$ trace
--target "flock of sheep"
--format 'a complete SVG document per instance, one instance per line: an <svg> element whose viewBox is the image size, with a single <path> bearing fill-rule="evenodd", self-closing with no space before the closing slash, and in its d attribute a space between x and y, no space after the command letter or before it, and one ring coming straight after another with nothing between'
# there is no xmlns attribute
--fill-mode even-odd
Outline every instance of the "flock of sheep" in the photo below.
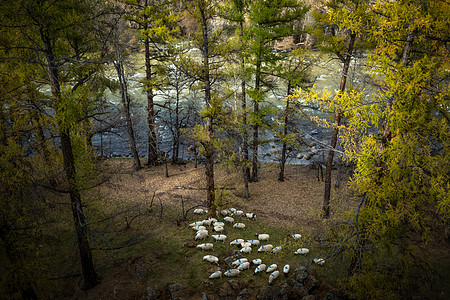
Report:
<svg viewBox="0 0 450 300"><path fill-rule="evenodd" d="M233 208L228 209L223 209L216 214L223 216L223 222L219 221L215 218L209 218L205 220L193 222L189 226L196 231L195 240L204 240L209 237L209 233L207 227L213 227L213 231L217 233L210 236L214 242L225 242L227 237L223 232L227 223L238 229L245 229L245 223L235 222L235 217L245 217L251 220L257 219L255 213L245 213L241 210L237 210ZM230 263L231 268L223 273L220 269L210 274L209 279L221 278L223 275L229 277L239 276L240 272L245 270L249 270L251 266L256 266L253 272L254 275L264 272L270 273L268 280L269 286L281 274L276 264L267 265L262 263L262 259L254 259L250 261L246 258L240 258ZM279 253L282 249L281 245L274 248L272 244L261 242L268 242L270 237L269 234L256 234L257 239L254 240L234 239L230 242L230 246L235 246L240 247L240 252L244 254L251 254L253 246L259 247L257 251L259 253L264 252ZM219 261L218 257L211 255L204 255L203 260L219 266ZM196 246L199 250L214 250L214 243L203 243ZM306 248L299 248L294 253L298 255L306 255L310 250ZM207 214L207 211L200 208L194 210L194 214L200 215ZM320 258L314 258L313 262L320 265L324 264L324 260ZM287 263L282 270L287 277L290 267ZM301 234L291 234L291 238L298 241L301 237Z"/></svg>

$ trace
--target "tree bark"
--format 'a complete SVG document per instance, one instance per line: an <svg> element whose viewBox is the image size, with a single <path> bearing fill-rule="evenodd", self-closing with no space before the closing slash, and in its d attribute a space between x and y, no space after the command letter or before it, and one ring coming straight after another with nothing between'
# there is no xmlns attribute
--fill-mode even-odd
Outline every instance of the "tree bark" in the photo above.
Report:
<svg viewBox="0 0 450 300"><path fill-rule="evenodd" d="M243 39L243 24L242 20L239 24L240 30L241 54L242 55L241 60L241 69L242 75L241 73L242 78L241 83L241 98L243 133L243 140L242 151L243 155L242 156L243 164L242 168L244 184L245 192L245 198L250 198L249 191L249 187L250 169L247 164L249 160L248 141L247 120L246 92L245 71L245 63Z"/></svg>
<svg viewBox="0 0 450 300"><path fill-rule="evenodd" d="M128 91L127 84L124 72L123 62L123 58L117 44L116 46L116 60L114 63L118 76L121 94L121 99L124 111L129 141L134 161L134 166L136 170L142 169L142 168L137 149L133 126L131 117L130 108L130 101Z"/></svg>
<svg viewBox="0 0 450 300"><path fill-rule="evenodd" d="M260 97L259 93L260 89L261 74L262 54L262 49L263 45L261 43L257 58L256 67L255 89L257 94L257 99L254 99L254 106L255 122L253 125L253 129L252 160L252 173L251 182L259 182L258 175L258 156L259 134L259 105Z"/></svg>
<svg viewBox="0 0 450 300"><path fill-rule="evenodd" d="M158 165L157 143L154 108L152 82L152 69L150 55L150 45L149 38L145 37L144 45L145 51L145 60L146 78L148 86L146 87L147 101L147 121L149 130L148 133L148 158L147 165L150 166ZM148 5L148 0L145 0L145 7L149 6ZM148 26L146 25L143 29L147 30Z"/></svg>
<svg viewBox="0 0 450 300"><path fill-rule="evenodd" d="M66 125L59 122L58 126L60 131L61 146L63 157L63 165L69 187L69 194L70 198L75 230L77 238L82 270L81 280L79 283L81 289L89 289L99 284L100 280L95 270L94 266L88 238L88 230L86 218L83 212L81 197L77 184L77 178L74 158L69 129ZM52 96L54 98L56 114L59 115L63 113L61 105L61 93L58 73L58 69L56 65L50 40L41 30L41 38L44 44L44 52L46 60Z"/></svg>
<svg viewBox="0 0 450 300"><path fill-rule="evenodd" d="M324 212L323 217L328 219L330 215L330 208L331 186L331 176L334 156L338 138L339 128L341 117L341 112L338 108L335 113L335 118L333 126L333 132L330 145L330 150L328 154L326 165L325 174L325 187L323 209ZM343 93L345 89L347 77L348 72L356 38L356 33L350 33L350 39L345 60L343 62L343 68L340 86L339 93ZM339 94L336 96L339 97Z"/></svg>
<svg viewBox="0 0 450 300"><path fill-rule="evenodd" d="M280 172L278 180L282 182L285 178L285 166L286 156L287 144L285 140L286 137L288 132L288 124L289 104L289 98L287 98L286 103L284 121L284 137L282 147L281 159L280 166ZM290 80L288 82L287 93L288 97L291 93L291 82Z"/></svg>
<svg viewBox="0 0 450 300"><path fill-rule="evenodd" d="M215 192L214 183L214 151L212 142L214 137L213 124L212 116L209 113L206 119L207 140L204 144L206 165L205 172L207 184L207 199L210 216L216 216ZM203 76L205 92L205 98L206 110L211 106L211 88L209 66L209 53L208 26L204 8L200 7L202 26L203 42L202 46L203 64Z"/></svg>

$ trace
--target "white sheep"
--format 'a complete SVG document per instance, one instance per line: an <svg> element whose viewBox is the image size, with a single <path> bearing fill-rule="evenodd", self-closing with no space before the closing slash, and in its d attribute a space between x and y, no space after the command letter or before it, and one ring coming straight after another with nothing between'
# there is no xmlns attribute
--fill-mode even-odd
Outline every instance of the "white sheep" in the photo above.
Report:
<svg viewBox="0 0 450 300"><path fill-rule="evenodd" d="M215 219L217 218L211 217L207 220L211 220L213 224L219 220Z"/></svg>
<svg viewBox="0 0 450 300"><path fill-rule="evenodd" d="M273 249L273 245L269 244L265 245L263 245L256 251L261 252L265 252L269 251Z"/></svg>
<svg viewBox="0 0 450 300"><path fill-rule="evenodd" d="M259 266L255 268L254 273L255 276L257 273L265 271L267 266L264 264L260 264Z"/></svg>
<svg viewBox="0 0 450 300"><path fill-rule="evenodd" d="M234 222L234 218L228 216L223 219L225 222L232 223Z"/></svg>
<svg viewBox="0 0 450 300"><path fill-rule="evenodd" d="M289 272L290 268L289 264L286 264L283 268L283 272L285 276L286 277L287 277Z"/></svg>
<svg viewBox="0 0 450 300"><path fill-rule="evenodd" d="M243 253L250 254L252 250L252 248L250 247L245 247L241 249L240 252Z"/></svg>
<svg viewBox="0 0 450 300"><path fill-rule="evenodd" d="M268 241L270 236L268 235L270 234L256 234L256 235L258 238L258 240L263 241Z"/></svg>
<svg viewBox="0 0 450 300"><path fill-rule="evenodd" d="M301 238L301 234L292 234L291 237L295 240L299 240Z"/></svg>
<svg viewBox="0 0 450 300"><path fill-rule="evenodd" d="M194 222L188 225L191 227L200 226L204 225L204 221L198 221Z"/></svg>
<svg viewBox="0 0 450 300"><path fill-rule="evenodd" d="M216 222L215 221L214 226L220 226L224 227L225 225L225 223L223 222Z"/></svg>
<svg viewBox="0 0 450 300"><path fill-rule="evenodd" d="M273 248L272 252L275 253L281 252L282 248L281 246L276 246L278 247Z"/></svg>
<svg viewBox="0 0 450 300"><path fill-rule="evenodd" d="M192 228L192 229L197 231L200 230L206 230L206 227L201 225L197 226L190 227Z"/></svg>
<svg viewBox="0 0 450 300"><path fill-rule="evenodd" d="M253 265L260 265L262 262L262 260L260 259L253 259L252 262Z"/></svg>
<svg viewBox="0 0 450 300"><path fill-rule="evenodd" d="M248 262L248 259L246 258L240 258L242 259L238 259L232 262L231 265L233 267L237 267L241 264L245 262Z"/></svg>
<svg viewBox="0 0 450 300"><path fill-rule="evenodd" d="M248 242L242 242L240 245L241 248L250 247L252 246L252 243Z"/></svg>
<svg viewBox="0 0 450 300"><path fill-rule="evenodd" d="M206 230L202 230L198 232L197 233L195 237L195 240L203 240L207 238L208 236L208 231Z"/></svg>
<svg viewBox="0 0 450 300"><path fill-rule="evenodd" d="M203 220L201 225L206 226L211 226L213 222L213 220L211 219L206 219L208 220Z"/></svg>
<svg viewBox="0 0 450 300"><path fill-rule="evenodd" d="M232 226L235 228L241 229L245 228L245 224L243 223L236 223Z"/></svg>
<svg viewBox="0 0 450 300"><path fill-rule="evenodd" d="M206 211L200 208L198 208L194 210L193 213L196 214L204 214L205 212Z"/></svg>
<svg viewBox="0 0 450 300"><path fill-rule="evenodd" d="M293 253L297 255L301 254L304 255L308 253L309 251L309 249L305 248L300 248L298 249Z"/></svg>
<svg viewBox="0 0 450 300"><path fill-rule="evenodd" d="M249 219L256 219L256 214L252 213L246 213L245 216Z"/></svg>
<svg viewBox="0 0 450 300"><path fill-rule="evenodd" d="M230 242L230 246L235 245L239 245L245 241L242 239L236 239Z"/></svg>
<svg viewBox="0 0 450 300"><path fill-rule="evenodd" d="M314 258L313 261L315 264L322 265L325 263L325 260L321 258Z"/></svg>
<svg viewBox="0 0 450 300"><path fill-rule="evenodd" d="M252 246L259 246L260 242L259 240L247 240L247 242L251 243Z"/></svg>
<svg viewBox="0 0 450 300"><path fill-rule="evenodd" d="M201 249L202 250L213 250L213 244L211 243L206 243L198 245L197 244L197 248Z"/></svg>
<svg viewBox="0 0 450 300"><path fill-rule="evenodd" d="M227 216L229 214L228 210L224 209L223 208L220 212L220 214L224 215L222 216Z"/></svg>
<svg viewBox="0 0 450 300"><path fill-rule="evenodd" d="M269 275L269 277L268 284L271 285L274 280L279 276L279 271L275 271Z"/></svg>
<svg viewBox="0 0 450 300"><path fill-rule="evenodd" d="M241 216L245 213L241 210L237 210L232 214L237 216Z"/></svg>
<svg viewBox="0 0 450 300"><path fill-rule="evenodd" d="M222 226L214 226L213 231L217 232L221 232L224 231L224 227Z"/></svg>
<svg viewBox="0 0 450 300"><path fill-rule="evenodd" d="M203 257L203 260L206 261L211 262L209 263L217 264L219 260L218 257L211 255L207 255Z"/></svg>
<svg viewBox="0 0 450 300"><path fill-rule="evenodd" d="M217 271L213 273L209 276L209 279L215 279L220 278L222 277L222 273L221 271Z"/></svg>
<svg viewBox="0 0 450 300"><path fill-rule="evenodd" d="M233 214L236 210L235 208L229 208L229 212L230 210Z"/></svg>
<svg viewBox="0 0 450 300"><path fill-rule="evenodd" d="M239 276L240 271L237 269L231 269L227 270L224 274L224 276L230 277L234 277Z"/></svg>
<svg viewBox="0 0 450 300"><path fill-rule="evenodd" d="M273 264L271 265L267 268L266 273L270 273L276 270L277 270L277 264Z"/></svg>
<svg viewBox="0 0 450 300"><path fill-rule="evenodd" d="M222 234L217 234L219 235L212 235L211 237L216 241L220 241L224 242L226 240L227 236Z"/></svg>
<svg viewBox="0 0 450 300"><path fill-rule="evenodd" d="M246 270L244 269L248 269L250 268L250 264L249 262L245 262L243 263L238 266L238 270L241 271Z"/></svg>

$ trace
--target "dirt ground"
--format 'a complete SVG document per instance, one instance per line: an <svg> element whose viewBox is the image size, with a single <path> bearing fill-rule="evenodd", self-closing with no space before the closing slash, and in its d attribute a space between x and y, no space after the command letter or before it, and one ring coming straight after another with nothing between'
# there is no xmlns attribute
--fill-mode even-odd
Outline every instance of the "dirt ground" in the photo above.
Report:
<svg viewBox="0 0 450 300"><path fill-rule="evenodd" d="M285 171L285 181L281 182L277 180L279 173L279 164L266 164L261 166L259 174L259 182L249 184L250 198L244 198L244 187L241 175L219 168L215 169L215 183L217 191L216 197L219 206L226 207L235 207L246 212L254 212L269 223L282 223L288 226L312 226L321 219L320 215L323 202L324 182L318 179L318 169L311 166L303 166L287 165ZM169 178L165 176L165 166L146 168L137 172L132 171L131 161L123 160L112 161L116 169L116 174L112 179L110 184L106 184L104 188L109 188L111 184L116 185L114 192L114 197L133 199L137 201L151 202L154 193L165 205L177 205L181 207L182 198L186 209L199 205L207 206L205 190L197 189L205 186L205 168L200 164L196 169L192 162L185 165L168 165ZM347 174L342 174L341 184L339 188L334 187L337 174L337 170L333 170L332 189L332 204L335 209L339 209L345 201Z"/></svg>

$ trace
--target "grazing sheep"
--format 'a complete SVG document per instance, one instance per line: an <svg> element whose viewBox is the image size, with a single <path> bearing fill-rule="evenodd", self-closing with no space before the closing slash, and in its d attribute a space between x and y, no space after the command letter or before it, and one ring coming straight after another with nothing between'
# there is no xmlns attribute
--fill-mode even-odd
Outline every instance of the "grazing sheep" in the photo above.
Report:
<svg viewBox="0 0 450 300"><path fill-rule="evenodd" d="M290 269L290 267L287 263L283 268L283 272L285 276L286 277L287 277Z"/></svg>
<svg viewBox="0 0 450 300"><path fill-rule="evenodd" d="M208 231L206 230L202 230L198 232L197 233L195 237L195 240L201 240L199 239L203 240L208 237Z"/></svg>
<svg viewBox="0 0 450 300"><path fill-rule="evenodd" d="M277 268L277 264L273 264L271 265L267 268L266 273L270 273L276 270Z"/></svg>
<svg viewBox="0 0 450 300"><path fill-rule="evenodd" d="M221 271L217 271L213 273L209 276L209 279L215 279L220 278L222 277L222 273Z"/></svg>
<svg viewBox="0 0 450 300"><path fill-rule="evenodd" d="M252 250L252 248L248 246L243 248L239 251L242 253L250 254Z"/></svg>
<svg viewBox="0 0 450 300"><path fill-rule="evenodd" d="M281 252L282 248L281 246L276 246L278 247L273 248L272 252L275 254L279 252Z"/></svg>
<svg viewBox="0 0 450 300"><path fill-rule="evenodd" d="M223 222L216 222L215 221L214 226L220 226L224 227L225 225L225 223Z"/></svg>
<svg viewBox="0 0 450 300"><path fill-rule="evenodd" d="M212 235L211 237L216 241L220 241L224 242L226 240L227 236L222 234L217 234L219 235Z"/></svg>
<svg viewBox="0 0 450 300"><path fill-rule="evenodd" d="M211 243L206 243L198 245L197 244L197 248L201 249L202 250L213 250L213 244Z"/></svg>
<svg viewBox="0 0 450 300"><path fill-rule="evenodd" d="M185 242L183 245L183 247L193 248L197 246L198 245L194 242Z"/></svg>
<svg viewBox="0 0 450 300"><path fill-rule="evenodd" d="M299 240L301 238L301 234L292 234L291 237L295 240Z"/></svg>
<svg viewBox="0 0 450 300"><path fill-rule="evenodd" d="M271 285L274 280L279 276L279 271L275 271L269 275L269 277L268 284Z"/></svg>
<svg viewBox="0 0 450 300"><path fill-rule="evenodd" d="M231 269L227 270L224 274L224 276L230 277L234 277L239 276L240 271L237 269Z"/></svg>
<svg viewBox="0 0 450 300"><path fill-rule="evenodd" d="M245 213L241 210L237 210L232 214L237 216L241 216Z"/></svg>
<svg viewBox="0 0 450 300"><path fill-rule="evenodd" d="M325 260L321 258L314 258L313 261L315 264L322 265L325 263Z"/></svg>
<svg viewBox="0 0 450 300"><path fill-rule="evenodd" d="M261 252L265 252L269 251L273 249L273 245L269 244L265 245L263 245L256 251Z"/></svg>
<svg viewBox="0 0 450 300"><path fill-rule="evenodd" d="M200 208L198 208L194 210L193 213L196 214L204 214L205 212L205 210Z"/></svg>
<svg viewBox="0 0 450 300"><path fill-rule="evenodd" d="M252 213L246 213L245 216L249 219L256 219L256 214Z"/></svg>
<svg viewBox="0 0 450 300"><path fill-rule="evenodd" d="M231 265L233 267L237 267L241 264L245 262L248 262L248 259L246 258L240 258L242 259L238 259L232 262Z"/></svg>
<svg viewBox="0 0 450 300"><path fill-rule="evenodd" d="M253 245L249 242L244 242L240 244L241 248L250 247Z"/></svg>
<svg viewBox="0 0 450 300"><path fill-rule="evenodd" d="M245 228L245 224L243 223L236 223L232 226L235 228L241 229Z"/></svg>
<svg viewBox="0 0 450 300"><path fill-rule="evenodd" d="M256 267L253 274L255 275L260 272L262 272L266 270L266 266L265 264L261 264L257 267Z"/></svg>
<svg viewBox="0 0 450 300"><path fill-rule="evenodd" d="M256 235L258 238L258 240L263 241L268 241L269 239L269 235L267 234L256 234Z"/></svg>
<svg viewBox="0 0 450 300"><path fill-rule="evenodd" d="M305 248L300 248L298 249L293 253L297 255L301 254L304 255L308 253L309 251L309 249Z"/></svg>
<svg viewBox="0 0 450 300"><path fill-rule="evenodd" d="M218 257L211 255L207 255L202 258L204 259L202 260L207 261L214 264L218 264L219 259L218 258Z"/></svg>
<svg viewBox="0 0 450 300"><path fill-rule="evenodd" d="M211 217L207 220L211 220L213 224L219 220L215 219L217 218Z"/></svg>
<svg viewBox="0 0 450 300"><path fill-rule="evenodd" d="M204 221L198 221L194 222L190 224L189 223L189 227L201 226L204 225Z"/></svg>
<svg viewBox="0 0 450 300"><path fill-rule="evenodd" d="M234 222L234 218L230 217L225 217L224 220L226 222L233 223Z"/></svg>
<svg viewBox="0 0 450 300"><path fill-rule="evenodd" d="M202 230L206 230L206 227L201 225L199 226L195 226L191 227L192 229L197 231Z"/></svg>
<svg viewBox="0 0 450 300"><path fill-rule="evenodd" d="M224 215L222 216L227 216L229 212L227 211L229 210L223 209L220 211L220 214Z"/></svg>
<svg viewBox="0 0 450 300"><path fill-rule="evenodd" d="M241 271L246 270L244 269L248 269L250 268L250 264L249 262L245 262L243 263L238 266L238 270Z"/></svg>
<svg viewBox="0 0 450 300"><path fill-rule="evenodd" d="M252 246L259 246L260 242L259 240L247 240L247 242L251 243Z"/></svg>
<svg viewBox="0 0 450 300"><path fill-rule="evenodd" d="M260 259L253 259L252 262L253 265L260 265L262 262L262 260Z"/></svg>
<svg viewBox="0 0 450 300"><path fill-rule="evenodd" d="M208 220L203 220L201 225L206 226L211 226L213 222L213 220L211 219L206 219Z"/></svg>
<svg viewBox="0 0 450 300"><path fill-rule="evenodd" d="M245 241L242 239L236 239L230 242L230 246L235 245L239 245Z"/></svg>
<svg viewBox="0 0 450 300"><path fill-rule="evenodd" d="M229 210L233 213L237 210L234 208L229 208Z"/></svg>
<svg viewBox="0 0 450 300"><path fill-rule="evenodd" d="M214 226L213 231L218 232L222 232L224 229L224 227L222 226Z"/></svg>

